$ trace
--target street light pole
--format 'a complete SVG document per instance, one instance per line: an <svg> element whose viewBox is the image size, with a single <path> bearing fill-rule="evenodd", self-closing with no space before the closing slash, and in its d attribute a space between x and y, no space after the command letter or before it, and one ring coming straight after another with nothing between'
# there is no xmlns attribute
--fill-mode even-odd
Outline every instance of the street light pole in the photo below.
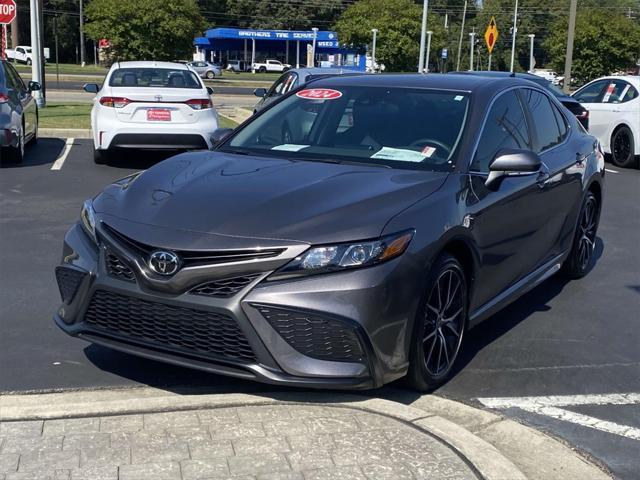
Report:
<svg viewBox="0 0 640 480"><path fill-rule="evenodd" d="M516 43L517 26L518 4L518 0L515 3L514 18L512 34L512 46L510 66L510 72L514 72L515 47Z"/></svg>
<svg viewBox="0 0 640 480"><path fill-rule="evenodd" d="M568 35L566 53L564 75L564 82L563 89L565 93L569 93L570 89L572 60L574 39L576 18L577 0L571 0L570 6L569 23Z"/></svg>
<svg viewBox="0 0 640 480"><path fill-rule="evenodd" d="M30 18L32 62L32 80L39 83L42 82L42 72L41 63L42 59L41 55L40 16L41 13L39 0L30 0ZM40 90L36 90L33 94L36 100L38 107L45 107L45 102Z"/></svg>
<svg viewBox="0 0 640 480"><path fill-rule="evenodd" d="M530 49L529 68L529 72L533 71L535 66L534 55L534 42L535 34L529 34L528 36L530 40Z"/></svg>
<svg viewBox="0 0 640 480"><path fill-rule="evenodd" d="M433 32L429 30L428 32L427 30L427 45L425 63L424 67L427 74L429 71L429 60L430 54L431 40Z"/></svg>
<svg viewBox="0 0 640 480"><path fill-rule="evenodd" d="M83 8L83 4L84 0L79 0L79 28L80 28L79 32L80 38L80 58L81 66L84 67L85 65L85 61L86 51L84 41L84 29Z"/></svg>
<svg viewBox="0 0 640 480"><path fill-rule="evenodd" d="M475 37L476 33L475 32L471 32L470 34L469 32L470 40L470 65L469 70L472 71L474 70L473 59L474 61Z"/></svg>
<svg viewBox="0 0 640 480"><path fill-rule="evenodd" d="M317 34L319 29L317 27L313 27L312 29L313 33L312 53L312 60L311 58L312 63L311 67L315 66L315 56L316 50Z"/></svg>
<svg viewBox="0 0 640 480"><path fill-rule="evenodd" d="M424 60L425 46L427 25L428 15L428 0L423 0L423 7L422 18L421 33L420 44L419 57L418 72L423 74L424 64Z"/></svg>
<svg viewBox="0 0 640 480"><path fill-rule="evenodd" d="M371 61L371 67L372 71L376 70L375 66L376 64L375 58L376 48L376 41L377 37L378 29L375 28L371 30L373 34L372 46Z"/></svg>
<svg viewBox="0 0 640 480"><path fill-rule="evenodd" d="M467 6L467 0L465 0L463 12L463 16L460 35L459 40L457 56L456 65L456 70L459 71L460 69L461 49L465 23Z"/></svg>

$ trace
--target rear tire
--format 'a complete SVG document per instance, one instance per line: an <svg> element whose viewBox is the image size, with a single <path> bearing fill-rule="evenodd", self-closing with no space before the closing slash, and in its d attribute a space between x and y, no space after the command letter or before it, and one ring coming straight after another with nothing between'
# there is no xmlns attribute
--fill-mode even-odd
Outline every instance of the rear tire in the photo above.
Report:
<svg viewBox="0 0 640 480"><path fill-rule="evenodd" d="M410 386L420 391L432 391L449 380L462 343L462 339L467 325L468 293L466 279L462 266L454 256L444 254L437 259L429 273L425 293L421 301L414 327L411 342L410 364L407 379Z"/></svg>
<svg viewBox="0 0 640 480"><path fill-rule="evenodd" d="M109 160L110 155L108 150L104 150L94 149L93 156L94 162L95 164L100 165L107 164Z"/></svg>
<svg viewBox="0 0 640 480"><path fill-rule="evenodd" d="M205 75L207 79L213 79L215 77L215 73L212 71L207 71Z"/></svg>
<svg viewBox="0 0 640 480"><path fill-rule="evenodd" d="M569 278L574 279L578 279L584 277L591 269L595 258L594 251L600 212L600 206L598 200L592 192L588 191L583 202L580 212L571 251L562 266L562 273Z"/></svg>
<svg viewBox="0 0 640 480"><path fill-rule="evenodd" d="M634 139L632 131L626 126L620 126L613 134L611 138L611 154L612 163L617 166L623 168L631 168L636 167L637 163L634 155L635 149Z"/></svg>

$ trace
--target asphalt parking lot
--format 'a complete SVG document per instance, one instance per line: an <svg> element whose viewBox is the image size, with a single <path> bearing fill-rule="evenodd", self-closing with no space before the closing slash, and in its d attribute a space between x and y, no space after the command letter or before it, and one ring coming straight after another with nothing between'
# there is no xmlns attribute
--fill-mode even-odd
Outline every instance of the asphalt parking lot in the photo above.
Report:
<svg viewBox="0 0 640 480"><path fill-rule="evenodd" d="M620 479L637 479L640 467L640 355L640 171L608 167L605 198L597 246L598 263L585 279L569 282L555 276L469 333L456 377L436 393L474 405L494 409L560 437L605 464ZM160 161L164 156L131 154L108 166L93 165L90 140L42 138L37 146L29 148L23 165L3 164L0 170L0 302L0 391L43 391L145 384L178 391L189 386L205 385L213 392L274 391L278 388L196 372L122 354L66 336L54 326L50 316L60 302L53 269L58 264L64 232L77 219L82 201L92 196L107 183ZM410 402L413 394L399 384L360 394Z"/></svg>

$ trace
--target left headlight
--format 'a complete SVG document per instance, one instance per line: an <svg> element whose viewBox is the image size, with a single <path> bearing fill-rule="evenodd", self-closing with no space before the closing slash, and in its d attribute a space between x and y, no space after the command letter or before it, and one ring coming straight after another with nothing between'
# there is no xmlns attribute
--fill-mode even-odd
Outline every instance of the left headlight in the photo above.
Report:
<svg viewBox="0 0 640 480"><path fill-rule="evenodd" d="M322 246L312 247L270 276L272 280L312 274L325 273L350 269L369 266L387 261L400 256L407 248L414 234L414 230L405 230L405 231L382 237L377 240Z"/></svg>
<svg viewBox="0 0 640 480"><path fill-rule="evenodd" d="M91 200L85 200L82 207L81 214L81 221L85 231L93 240L93 241L97 243L96 232L95 234L96 218L95 211L94 211Z"/></svg>

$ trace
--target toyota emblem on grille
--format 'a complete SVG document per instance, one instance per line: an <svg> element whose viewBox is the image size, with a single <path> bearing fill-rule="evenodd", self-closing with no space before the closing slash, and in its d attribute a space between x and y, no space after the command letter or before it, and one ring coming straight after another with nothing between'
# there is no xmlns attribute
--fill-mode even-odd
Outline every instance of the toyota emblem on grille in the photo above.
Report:
<svg viewBox="0 0 640 480"><path fill-rule="evenodd" d="M149 267L155 272L162 275L172 275L179 269L179 261L178 256L174 253L166 251L156 251L151 254L149 260Z"/></svg>

